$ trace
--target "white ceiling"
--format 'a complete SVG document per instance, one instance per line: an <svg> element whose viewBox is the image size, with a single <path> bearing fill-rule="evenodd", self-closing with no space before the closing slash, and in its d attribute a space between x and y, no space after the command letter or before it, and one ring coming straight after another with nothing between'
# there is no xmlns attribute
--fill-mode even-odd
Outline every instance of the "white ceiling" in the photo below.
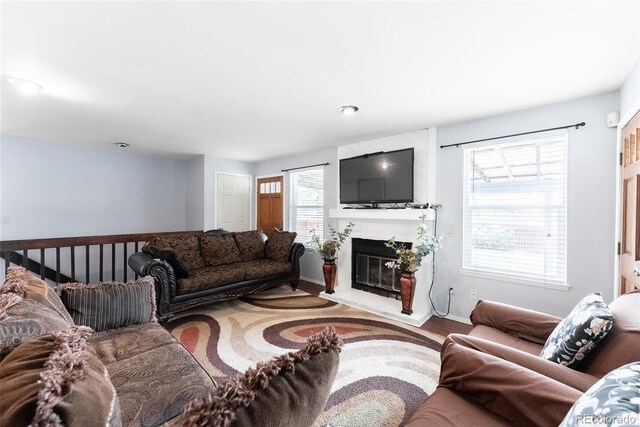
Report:
<svg viewBox="0 0 640 427"><path fill-rule="evenodd" d="M365 140L588 95L620 88L640 53L640 14L638 1L496 2L13 2L1 2L1 130L3 134L108 148L116 141L130 142L132 151L175 156L202 154L253 161ZM6 80L9 76L32 80L44 86L39 95L24 98ZM347 103L361 107L356 116L341 116L336 109Z"/></svg>

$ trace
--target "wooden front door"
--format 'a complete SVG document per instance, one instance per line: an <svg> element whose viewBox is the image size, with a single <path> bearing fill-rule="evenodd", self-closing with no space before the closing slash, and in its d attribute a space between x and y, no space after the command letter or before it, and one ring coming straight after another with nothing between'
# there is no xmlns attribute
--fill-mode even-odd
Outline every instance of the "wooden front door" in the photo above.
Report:
<svg viewBox="0 0 640 427"><path fill-rule="evenodd" d="M640 265L640 228L639 224L640 202L640 111L633 118L622 130L623 147L622 156L622 171L621 176L622 180L621 215L621 237L619 243L619 255L621 277L620 282L620 294L626 293L636 289L640 289L640 270L635 271Z"/></svg>
<svg viewBox="0 0 640 427"><path fill-rule="evenodd" d="M274 176L276 177L262 178L258 179L257 186L257 227L263 230L266 235L270 237L275 227L282 230L283 224L283 176Z"/></svg>

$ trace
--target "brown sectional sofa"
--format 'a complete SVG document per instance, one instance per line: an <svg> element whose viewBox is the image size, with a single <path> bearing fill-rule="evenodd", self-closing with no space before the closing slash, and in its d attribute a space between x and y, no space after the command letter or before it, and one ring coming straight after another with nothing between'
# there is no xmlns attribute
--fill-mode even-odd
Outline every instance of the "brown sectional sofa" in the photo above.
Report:
<svg viewBox="0 0 640 427"><path fill-rule="evenodd" d="M168 236L156 238L146 243L141 252L133 254L128 261L130 267L140 275L149 275L155 277L158 309L158 317L163 320L170 318L175 313L197 306L217 301L232 299L284 284L288 284L296 290L300 273L300 257L304 254L305 248L301 243L294 243L296 233L274 231L269 240L261 230L231 233L224 230L211 230L200 235Z"/></svg>
<svg viewBox="0 0 640 427"><path fill-rule="evenodd" d="M69 336L70 347L78 347L74 357L78 360L88 357L92 372L106 373L77 379L55 410L62 418L63 425L100 425L100 410L82 390L82 386L92 394L101 389L89 381L98 380L109 389L115 390L108 425L137 426L152 426L159 425L179 415L185 406L194 399L205 395L215 388L215 383L189 352L166 330L155 321L152 292L147 300L135 301L135 307L146 307L151 315L148 321L91 333L90 329L74 324L72 308L67 311L62 301L47 284L20 267L10 268L5 284L0 289L0 349L6 353L0 360L0 425L29 425L37 412L35 403L40 400L35 380L46 367L45 362L49 356L36 354L34 349L49 348L61 339L60 334ZM147 278L147 289L153 290L152 278ZM35 321L23 310L23 306L30 309ZM63 360L68 360L71 354L62 350ZM44 323L41 318L44 312L50 319ZM65 377L70 378L75 375L72 369ZM64 321L65 330L56 326Z"/></svg>
<svg viewBox="0 0 640 427"><path fill-rule="evenodd" d="M608 306L615 318L612 329L602 342L585 358L576 370L545 360L539 356L547 338L562 318L489 301L480 301L470 316L474 327L468 335L452 334L445 340L441 354L442 364L439 386L425 401L412 417L407 426L437 425L442 426L506 426L510 425L529 426L557 426L578 398L597 381L609 372L628 363L640 360L640 290L619 297Z"/></svg>

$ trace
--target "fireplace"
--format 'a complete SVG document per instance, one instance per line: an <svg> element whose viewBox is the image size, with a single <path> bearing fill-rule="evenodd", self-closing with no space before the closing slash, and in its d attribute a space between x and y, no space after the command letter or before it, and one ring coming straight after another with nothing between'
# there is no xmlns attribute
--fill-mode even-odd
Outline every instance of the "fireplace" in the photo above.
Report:
<svg viewBox="0 0 640 427"><path fill-rule="evenodd" d="M384 264L396 258L394 250L385 246L386 241L358 238L352 238L352 244L351 287L391 298L400 299L400 271L396 269L391 269ZM411 248L411 243L405 242L397 242L404 243L407 248Z"/></svg>

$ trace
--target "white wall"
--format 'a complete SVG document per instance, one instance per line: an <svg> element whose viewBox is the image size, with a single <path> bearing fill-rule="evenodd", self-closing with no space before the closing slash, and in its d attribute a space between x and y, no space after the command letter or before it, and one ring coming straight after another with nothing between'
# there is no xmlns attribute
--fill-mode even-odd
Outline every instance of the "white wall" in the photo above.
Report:
<svg viewBox="0 0 640 427"><path fill-rule="evenodd" d="M439 312L446 309L448 287L455 287L450 314L467 319L476 302L470 299L470 289L476 288L480 299L489 299L562 316L566 315L582 296L592 292L602 292L604 299L609 302L613 297L615 234L615 212L617 140L615 128L606 128L605 114L619 109L618 91L590 97L514 112L438 128L438 145L447 144L557 126L585 121L587 125L577 130L569 130L568 199L568 233L567 280L572 289L567 292L460 275L462 264L462 228L463 152L461 148L438 149L436 186L439 202L443 204L438 220L438 232L445 235L444 246L436 255L435 301ZM453 234L447 234L450 228Z"/></svg>
<svg viewBox="0 0 640 427"><path fill-rule="evenodd" d="M185 214L186 230L204 230L204 193L205 183L204 174L205 156L201 155L188 161L186 165L186 171Z"/></svg>
<svg viewBox="0 0 640 427"><path fill-rule="evenodd" d="M629 119L640 109L640 58L636 63L620 89L620 116L622 120ZM623 122L622 125L627 124Z"/></svg>
<svg viewBox="0 0 640 427"><path fill-rule="evenodd" d="M325 232L325 239L327 236L327 229L326 225L329 221L328 216L329 209L335 208L337 203L338 182L337 179L338 169L336 148L334 147L328 149L262 161L257 163L255 167L255 176L258 177L281 175L283 169L293 168L322 163L330 163L325 167L324 178L324 194L325 210L324 214ZM316 253L308 249L301 259L301 278L319 283L323 283L322 258ZM285 190L284 195L285 201L284 220L285 228L288 228L288 190L288 184L285 177Z"/></svg>
<svg viewBox="0 0 640 427"><path fill-rule="evenodd" d="M0 139L1 210L0 215L10 217L11 222L0 226L2 240L166 231L185 230L185 161L133 154L122 151L105 150L39 141L2 135Z"/></svg>

